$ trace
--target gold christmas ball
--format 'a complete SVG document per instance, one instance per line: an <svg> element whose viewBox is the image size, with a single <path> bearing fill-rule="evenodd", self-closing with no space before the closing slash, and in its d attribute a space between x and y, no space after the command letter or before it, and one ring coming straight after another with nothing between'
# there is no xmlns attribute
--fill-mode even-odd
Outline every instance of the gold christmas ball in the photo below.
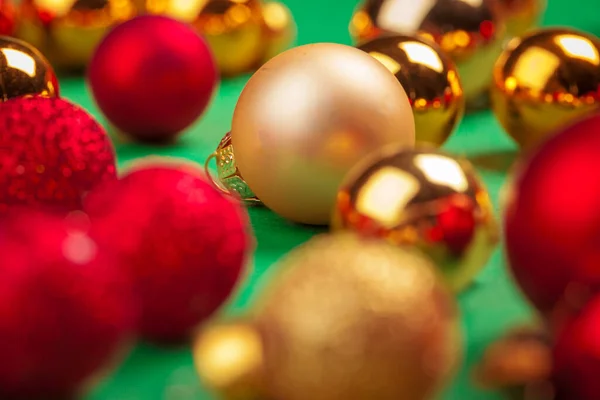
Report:
<svg viewBox="0 0 600 400"><path fill-rule="evenodd" d="M502 9L506 16L507 22L507 33L509 37L520 37L538 25L545 10L547 5L547 0L498 0Z"/></svg>
<svg viewBox="0 0 600 400"><path fill-rule="evenodd" d="M525 150L534 147L554 132L576 120L598 111L600 104L598 97L598 89L600 85L600 41L592 35L566 28L551 28L540 30L510 42L494 67L491 99L494 112L498 120L511 137Z"/></svg>
<svg viewBox="0 0 600 400"><path fill-rule="evenodd" d="M414 120L408 99L402 86L388 70L366 53L353 47L336 44L321 43L297 47L281 54L269 61L253 75L242 92L234 111L231 134L237 166L251 189L266 206L287 219L300 223L320 225L329 223L338 185L348 170L365 155L387 144L395 143L412 147L415 139Z"/></svg>
<svg viewBox="0 0 600 400"><path fill-rule="evenodd" d="M402 85L407 94L412 107L415 120L416 138L417 144L424 144L440 146L447 140L462 118L465 108L465 101L459 76L454 62L433 43L415 36L393 35L374 39L360 46L359 49L363 50L379 61L391 71Z"/></svg>
<svg viewBox="0 0 600 400"><path fill-rule="evenodd" d="M138 11L133 0L22 0L20 8L20 19L17 31L17 36L39 48L56 68L68 70L81 70L86 67L95 49L110 28L135 16Z"/></svg>
<svg viewBox="0 0 600 400"><path fill-rule="evenodd" d="M392 34L419 35L427 39L435 41L456 63L461 77L463 88L468 104L476 103L487 92L491 79L491 72L495 61L502 50L506 32L505 17L495 0L462 1L452 0L422 0L408 1L386 0L366 0L357 10L350 24L350 32L358 43L384 35Z"/></svg>
<svg viewBox="0 0 600 400"><path fill-rule="evenodd" d="M487 262L498 241L497 227L490 199L484 185L469 162L457 159L440 150L430 149L407 149L395 147L388 147L358 164L346 177L338 193L332 227L333 231L350 230L363 235L382 238L392 244L404 246L415 246L431 257L443 274L452 290L457 292L465 288Z"/></svg>
<svg viewBox="0 0 600 400"><path fill-rule="evenodd" d="M261 64L263 64L280 53L290 48L295 40L297 32L297 27L292 14L288 7L284 4L278 1L268 1L262 4L263 30L263 37L266 49Z"/></svg>
<svg viewBox="0 0 600 400"><path fill-rule="evenodd" d="M21 40L6 36L0 36L0 87L1 101L5 101L12 98L24 96L31 96L58 97L59 93L59 85L54 70L46 58L35 48L29 44Z"/></svg>

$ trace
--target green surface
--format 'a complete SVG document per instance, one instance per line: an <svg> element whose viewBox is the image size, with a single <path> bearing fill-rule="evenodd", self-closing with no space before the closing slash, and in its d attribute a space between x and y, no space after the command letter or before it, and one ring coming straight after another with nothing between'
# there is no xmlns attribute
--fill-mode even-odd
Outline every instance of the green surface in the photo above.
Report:
<svg viewBox="0 0 600 400"><path fill-rule="evenodd" d="M473 286L459 297L462 315L465 344L465 365L445 394L445 400L483 400L500 398L496 394L479 392L469 383L469 369L481 355L486 345L508 327L529 318L530 313L511 283L507 274L500 249L498 249ZM90 399L133 400L167 399L171 400L212 399L210 395L200 387L193 368L191 355L188 348L160 348L140 343L123 365L91 395ZM173 147L152 147L123 143L116 143L120 166L134 159L149 155L165 155L186 158L202 163L214 149L223 135L229 128L235 103L248 77L248 76L222 82L219 92L206 116ZM498 192L506 177L506 171L515 154L515 146L499 127L489 111L466 117L459 129L445 147L455 153L468 156L475 164L484 178L498 210ZM258 244L251 273L224 313L242 313L255 294L255 289L264 283L262 278L276 260L295 246L307 240L319 230L291 225L264 209L251 209L250 213ZM347 25L355 5L355 0L287 0L299 25L299 44L318 42L334 42L351 44L347 29ZM600 24L594 11L598 0L549 0L549 7L544 19L545 25L573 26L596 34L600 33ZM82 78L63 78L62 91L65 97L83 106L102 120L100 113L95 108Z"/></svg>

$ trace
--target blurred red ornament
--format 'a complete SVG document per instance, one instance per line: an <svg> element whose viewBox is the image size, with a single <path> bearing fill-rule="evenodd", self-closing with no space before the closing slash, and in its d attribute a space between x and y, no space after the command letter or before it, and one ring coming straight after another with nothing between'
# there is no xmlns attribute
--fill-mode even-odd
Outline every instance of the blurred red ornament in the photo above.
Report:
<svg viewBox="0 0 600 400"><path fill-rule="evenodd" d="M120 257L120 263L132 272L142 299L143 313L140 334L151 340L166 342L183 340L201 322L212 314L230 295L242 272L250 247L250 237L247 229L247 218L242 208L216 189L202 176L200 171L188 165L172 166L155 164L132 171L118 182L106 185L91 193L86 200L86 207L92 218L96 237L103 243L114 248Z"/></svg>
<svg viewBox="0 0 600 400"><path fill-rule="evenodd" d="M95 100L109 121L122 132L140 140L151 141L163 141L171 139L198 119L210 102L218 81L217 67L207 44L189 25L163 16L141 16L124 23L111 31L98 47L91 61L88 71L88 77Z"/></svg>
<svg viewBox="0 0 600 400"><path fill-rule="evenodd" d="M530 301L547 316L559 307L564 315L565 304L576 308L584 302L587 293L600 289L600 208L598 204L600 197L600 114L566 128L543 144L535 154L523 164L523 168L518 170L508 196L505 214L505 231L507 256L515 278Z"/></svg>
<svg viewBox="0 0 600 400"><path fill-rule="evenodd" d="M130 279L115 268L112 259L102 252L79 225L61 219L28 211L14 213L2 221L2 231L0 235L0 247L2 274L0 281L0 353L4 359L0 366L0 399L35 399L74 398L91 378L116 362L136 324L138 311Z"/></svg>
<svg viewBox="0 0 600 400"><path fill-rule="evenodd" d="M12 0L0 0L0 35L12 36L15 31L16 24L15 23L15 8Z"/></svg>
<svg viewBox="0 0 600 400"><path fill-rule="evenodd" d="M35 97L14 99L4 102L0 108L0 214L12 206L19 205L41 206L64 211L81 208L82 196L100 182L116 179L116 169L114 153L110 140L101 126L84 110L63 99Z"/></svg>
<svg viewBox="0 0 600 400"><path fill-rule="evenodd" d="M579 315L566 324L559 335L554 350L554 378L559 399L595 400L600 399L600 297L596 296Z"/></svg>

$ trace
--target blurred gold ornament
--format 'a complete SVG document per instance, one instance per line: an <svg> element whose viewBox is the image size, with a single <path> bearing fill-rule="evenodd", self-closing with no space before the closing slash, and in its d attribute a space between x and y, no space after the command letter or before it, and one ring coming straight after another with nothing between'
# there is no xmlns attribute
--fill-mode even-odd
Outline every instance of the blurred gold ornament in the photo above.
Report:
<svg viewBox="0 0 600 400"><path fill-rule="evenodd" d="M0 37L0 91L1 97L0 101L4 101L16 97L32 95L50 97L58 97L59 93L59 85L54 70L46 58L36 49L24 41L6 36Z"/></svg>
<svg viewBox="0 0 600 400"><path fill-rule="evenodd" d="M512 40L495 65L492 89L492 106L495 114L501 124L511 137L523 148L528 149L534 147L551 134L576 120L598 111L600 107L599 93L600 81L600 41L592 35L566 28L551 28L537 31L522 38Z"/></svg>
<svg viewBox="0 0 600 400"><path fill-rule="evenodd" d="M215 152L208 157L205 164L205 172L215 187L225 193L239 198L243 201L250 204L261 204L260 201L248 186L239 172L235 161L235 157L231 140L231 135L229 131L223 138ZM217 182L213 179L208 168L209 164L212 159L216 159L217 169Z"/></svg>
<svg viewBox="0 0 600 400"><path fill-rule="evenodd" d="M452 290L457 292L465 288L487 262L498 241L497 227L488 193L471 164L465 160L459 160L441 151L432 149L407 149L395 147L389 147L362 161L348 174L339 191L332 226L332 230L351 230L367 236L380 237L393 244L400 245L416 246L431 257L444 275Z"/></svg>
<svg viewBox="0 0 600 400"><path fill-rule="evenodd" d="M293 400L352 400L377 399L399 399L424 400L432 398L449 379L458 363L461 350L455 301L441 281L430 261L413 250L394 247L378 240L361 239L354 234L321 235L293 251L278 265L277 273L255 310L251 323L245 325L227 324L209 330L199 336L194 353L195 361L202 379L228 399L267 398ZM241 388L246 397L234 397L229 395L234 387ZM220 349L226 350L214 361Z"/></svg>
<svg viewBox="0 0 600 400"><path fill-rule="evenodd" d="M56 68L71 70L81 70L85 68L95 49L110 28L135 16L137 10L133 0L23 0L20 7L20 19L16 34L21 38L39 48Z"/></svg>
<svg viewBox="0 0 600 400"><path fill-rule="evenodd" d="M491 79L491 73L494 63L502 49L506 31L505 18L495 0L461 1L451 0L413 1L384 0L366 0L353 16L350 26L351 33L357 42L361 43L374 38L391 33L409 35L419 35L426 39L435 41L457 64L468 105L473 105L486 95Z"/></svg>
<svg viewBox="0 0 600 400"><path fill-rule="evenodd" d="M547 5L547 0L499 0L500 5L507 18L507 33L509 37L520 37L538 25L545 10Z"/></svg>
<svg viewBox="0 0 600 400"><path fill-rule="evenodd" d="M365 155L387 144L395 143L413 147L415 138L413 114L404 89L387 69L367 54L350 46L323 43L297 47L283 53L266 63L248 82L240 97L234 112L231 132L237 166L251 189L266 206L287 219L300 223L326 225L329 221L339 183L350 168Z"/></svg>
<svg viewBox="0 0 600 400"><path fill-rule="evenodd" d="M417 144L425 144L440 146L447 140L462 118L465 108L465 101L457 69L453 61L432 42L413 36L394 35L376 38L360 46L359 49L363 50L379 61L391 71L402 85L407 94L412 107L415 120L416 138Z"/></svg>
<svg viewBox="0 0 600 400"><path fill-rule="evenodd" d="M266 48L261 64L267 61L291 47L296 37L297 27L292 14L288 7L279 1L268 1L262 4L263 30L263 38Z"/></svg>

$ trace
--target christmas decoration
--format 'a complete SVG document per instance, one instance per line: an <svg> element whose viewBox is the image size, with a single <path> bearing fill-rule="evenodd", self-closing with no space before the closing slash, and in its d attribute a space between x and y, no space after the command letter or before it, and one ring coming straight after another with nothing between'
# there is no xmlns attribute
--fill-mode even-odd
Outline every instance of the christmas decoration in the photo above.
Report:
<svg viewBox="0 0 600 400"><path fill-rule="evenodd" d="M235 161L235 157L231 140L231 134L229 131L221 141L216 151L207 158L205 165L205 172L215 187L228 195L234 195L248 204L252 204L256 205L261 204L260 201L248 186L239 172ZM210 160L216 159L217 169L217 174L218 182L211 178L209 168Z"/></svg>
<svg viewBox="0 0 600 400"><path fill-rule="evenodd" d="M9 36L13 34L15 29L15 20L16 18L15 7L12 0L0 0L0 35L4 35Z"/></svg>
<svg viewBox="0 0 600 400"><path fill-rule="evenodd" d="M208 47L204 40L187 25L164 16L144 16L135 18L113 29L103 40L96 51L89 66L88 77L94 98L109 121L124 133L140 140L151 141L167 141L196 121L209 104L216 87L218 79L215 63Z"/></svg>
<svg viewBox="0 0 600 400"><path fill-rule="evenodd" d="M0 397L4 399L42 399L75 398L91 378L117 361L135 327L138 311L130 280L114 266L113 260L86 233L81 215L71 221L27 211L12 214L2 220L2 231L0 235L1 272L0 289L0 353L5 357L0 367Z"/></svg>
<svg viewBox="0 0 600 400"><path fill-rule="evenodd" d="M377 61L364 52L348 46L322 43L293 48L267 62L248 82L241 95L234 111L231 133L237 167L250 188L263 203L281 216L296 222L310 224L328 224L337 188L347 171L365 155L387 144L394 143L412 146L414 142L414 118L405 92L393 75Z"/></svg>
<svg viewBox="0 0 600 400"><path fill-rule="evenodd" d="M598 89L600 82L600 41L592 35L565 28L547 28L510 42L494 67L494 81L492 87L492 105L495 114L501 124L509 134L522 148L529 149L536 146L557 130L583 117L599 110Z"/></svg>
<svg viewBox="0 0 600 400"><path fill-rule="evenodd" d="M0 108L0 214L6 212L9 207L24 205L50 208L58 211L70 211L81 207L82 197L90 190L100 183L117 179L114 153L110 140L101 126L84 110L62 99L34 97L13 99L4 102Z"/></svg>
<svg viewBox="0 0 600 400"><path fill-rule="evenodd" d="M83 70L87 65L96 47L105 35L112 27L133 17L136 13L136 0L81 0L59 1L35 0L21 0L19 24L17 31L17 35L42 50L56 68L75 71Z"/></svg>
<svg viewBox="0 0 600 400"><path fill-rule="evenodd" d="M454 130L460 121L464 113L465 105L461 83L454 62L447 56L433 43L414 36L388 36L375 39L358 47L379 61L391 71L402 85L408 96L412 107L415 120L416 138L416 143L439 146L443 144Z"/></svg>
<svg viewBox="0 0 600 400"><path fill-rule="evenodd" d="M440 150L419 149L419 150L397 147L384 149L359 163L344 180L339 191L332 224L332 230L352 230L364 235L384 238L392 244L416 246L432 257L445 276L451 288L457 292L466 287L488 260L498 241L498 234L491 203L485 187L472 166L465 160L458 160Z"/></svg>
<svg viewBox="0 0 600 400"><path fill-rule="evenodd" d="M32 95L47 97L57 97L59 94L59 85L54 71L52 67L43 55L36 49L27 43L17 39L6 36L0 36L0 80L2 84L0 88L1 101L16 97Z"/></svg>
<svg viewBox="0 0 600 400"><path fill-rule="evenodd" d="M600 270L598 263L600 252L597 243L597 233L600 229L600 213L596 204L600 194L600 116L596 115L565 129L544 142L535 153L522 164L516 173L504 214L506 247L507 258L516 280L529 300L549 319L557 308L560 314L569 313L563 309L577 309L584 303L590 292L600 289Z"/></svg>
<svg viewBox="0 0 600 400"><path fill-rule="evenodd" d="M535 28L540 21L541 17L545 10L547 5L547 0L499 0L502 11L507 17L507 32L509 37L519 37L523 35L533 28Z"/></svg>
<svg viewBox="0 0 600 400"><path fill-rule="evenodd" d="M451 375L458 361L460 349L454 300L439 279L430 261L412 250L393 247L382 241L362 239L352 234L318 236L292 252L277 267L277 273L253 312L253 317L247 325L232 324L210 329L195 340L194 355L203 382L217 384L212 388L228 394L257 390L256 398L273 398L291 400L353 400L370 398L374 392L381 399L407 398L419 400L431 399ZM217 360L217 350L228 344L236 346L235 357Z"/></svg>
<svg viewBox="0 0 600 400"><path fill-rule="evenodd" d="M165 342L183 340L201 322L211 315L229 296L241 274L251 246L246 217L242 209L212 187L195 167L156 162L133 169L118 182L106 185L91 193L86 201L86 208L92 219L95 237L103 244L113 249L119 258L119 264L134 276L143 307L141 326L141 334L148 339Z"/></svg>
<svg viewBox="0 0 600 400"><path fill-rule="evenodd" d="M359 43L390 33L410 35L416 34L433 41L457 63L467 102L472 107L478 106L482 96L485 96L491 80L491 73L494 63L501 52L506 32L505 16L499 9L495 0L464 1L448 0L414 1L408 2L392 0L366 0L353 16L350 26L351 33Z"/></svg>
<svg viewBox="0 0 600 400"><path fill-rule="evenodd" d="M292 14L288 7L279 1L268 0L261 5L262 17L264 22L263 27L263 39L266 43L266 50L261 63L262 64L284 51L290 48L296 37L297 31L297 27Z"/></svg>

